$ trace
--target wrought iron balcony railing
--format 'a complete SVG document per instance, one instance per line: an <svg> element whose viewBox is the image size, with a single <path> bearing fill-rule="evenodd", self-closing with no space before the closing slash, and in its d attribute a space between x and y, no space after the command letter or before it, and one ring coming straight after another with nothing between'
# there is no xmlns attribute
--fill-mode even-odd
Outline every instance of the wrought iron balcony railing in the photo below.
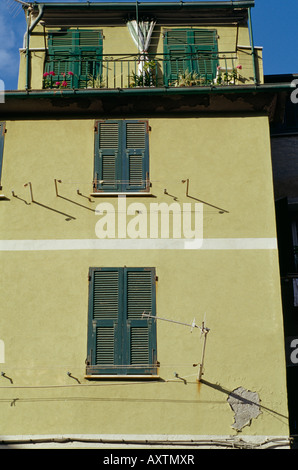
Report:
<svg viewBox="0 0 298 470"><path fill-rule="evenodd" d="M43 84L43 88L77 88L82 89L93 88L117 88L179 86L207 86L211 84L223 85L238 84L241 79L241 67L236 53L225 53L217 54L211 53L189 54L178 52L174 54L152 55L126 55L102 55L100 60L94 58L91 54L82 56L60 56L50 57L46 60Z"/></svg>

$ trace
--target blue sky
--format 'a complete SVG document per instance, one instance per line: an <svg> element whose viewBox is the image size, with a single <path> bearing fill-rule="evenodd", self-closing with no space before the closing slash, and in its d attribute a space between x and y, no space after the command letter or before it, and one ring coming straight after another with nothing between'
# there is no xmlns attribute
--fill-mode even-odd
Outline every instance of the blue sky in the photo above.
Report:
<svg viewBox="0 0 298 470"><path fill-rule="evenodd" d="M297 32L298 10L298 0L255 0L255 6L252 10L252 14L254 37L254 42L256 46L263 46L264 70L265 74L277 74L298 73L298 36ZM6 90L17 89L19 59L19 49L23 44L23 39L26 27L25 17L21 5L14 0L1 0L0 19L0 78L4 81ZM49 4L54 0L48 0ZM68 0L63 0L64 3Z"/></svg>

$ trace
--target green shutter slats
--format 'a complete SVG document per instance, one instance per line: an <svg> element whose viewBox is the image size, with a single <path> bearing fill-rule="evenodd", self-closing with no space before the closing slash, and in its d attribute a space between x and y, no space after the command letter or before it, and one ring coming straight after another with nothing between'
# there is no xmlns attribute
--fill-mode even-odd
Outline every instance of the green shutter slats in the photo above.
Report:
<svg viewBox="0 0 298 470"><path fill-rule="evenodd" d="M102 271L104 272L95 272L94 277L93 297L94 301L93 306L93 319L118 319L118 297L119 293L118 286L118 272Z"/></svg>
<svg viewBox="0 0 298 470"><path fill-rule="evenodd" d="M130 155L129 158L129 185L132 186L137 187L137 186L141 187L144 185L143 176L143 156L141 155Z"/></svg>
<svg viewBox="0 0 298 470"><path fill-rule="evenodd" d="M107 122L103 123L100 123L99 126L100 137L99 138L99 145L100 149L118 149L119 141L119 124L114 122L112 123Z"/></svg>
<svg viewBox="0 0 298 470"><path fill-rule="evenodd" d="M196 45L202 46L206 45L208 46L215 47L216 45L216 33L215 31L201 30L194 30L193 33L193 43Z"/></svg>
<svg viewBox="0 0 298 470"><path fill-rule="evenodd" d="M108 186L115 186L116 184L116 156L114 155L103 155L102 158L102 185L103 187Z"/></svg>
<svg viewBox="0 0 298 470"><path fill-rule="evenodd" d="M98 327L96 330L96 364L107 365L114 365L114 327Z"/></svg>
<svg viewBox="0 0 298 470"><path fill-rule="evenodd" d="M184 51L179 51L171 50L170 53L169 60L170 58L171 68L171 73L174 77L178 78L178 75L189 69L190 65L189 64L189 55L187 55L186 47Z"/></svg>
<svg viewBox="0 0 298 470"><path fill-rule="evenodd" d="M126 148L131 149L145 149L145 125L144 121L139 123L127 123L126 128Z"/></svg>
<svg viewBox="0 0 298 470"><path fill-rule="evenodd" d="M185 45L187 42L187 30L171 30L166 33L167 44L170 45Z"/></svg>
<svg viewBox="0 0 298 470"><path fill-rule="evenodd" d="M100 31L86 30L84 31L80 31L79 38L79 45L82 47L87 47L85 48L93 47L97 48L100 44L101 38L102 36Z"/></svg>
<svg viewBox="0 0 298 470"><path fill-rule="evenodd" d="M96 55L92 52L82 52L79 61L79 88L86 88L88 85L89 80L91 80L96 77Z"/></svg>
<svg viewBox="0 0 298 470"><path fill-rule="evenodd" d="M131 352L130 361L131 365L145 365L149 364L149 343L148 328L144 328L132 327L131 330L131 336L130 338L131 342L130 346Z"/></svg>
<svg viewBox="0 0 298 470"><path fill-rule="evenodd" d="M201 75L205 75L209 76L213 74L213 62L211 57L204 55L199 55L197 60L198 72Z"/></svg>
<svg viewBox="0 0 298 470"><path fill-rule="evenodd" d="M49 33L49 45L56 48L65 49L63 50L68 49L72 47L73 43L73 34L71 30L66 31Z"/></svg>
<svg viewBox="0 0 298 470"><path fill-rule="evenodd" d="M143 312L151 313L152 307L152 289L151 272L127 272L127 319L141 319Z"/></svg>

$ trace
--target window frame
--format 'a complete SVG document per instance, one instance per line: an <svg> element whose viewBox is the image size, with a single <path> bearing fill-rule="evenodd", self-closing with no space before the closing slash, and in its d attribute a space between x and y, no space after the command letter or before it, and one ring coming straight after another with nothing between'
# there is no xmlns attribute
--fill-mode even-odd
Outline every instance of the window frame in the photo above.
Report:
<svg viewBox="0 0 298 470"><path fill-rule="evenodd" d="M149 124L148 120L136 119L108 119L104 120L96 120L95 125L94 154L94 166L93 189L94 194L106 193L107 194L113 194L149 193L150 189L149 174ZM101 124L118 124L118 147L101 149L100 145L100 140ZM127 133L127 125L142 124L144 127L144 148L132 147L127 147L126 141ZM142 184L130 184L130 176L129 172L130 166L130 156L142 156ZM115 160L115 179L114 184L109 185L104 183L104 171L103 156L114 156Z"/></svg>
<svg viewBox="0 0 298 470"><path fill-rule="evenodd" d="M150 315L156 316L156 269L152 267L90 267L89 272L88 324L86 376L91 378L102 377L140 377L153 378L157 377L157 347L156 320L149 318L129 318L128 311L128 297L129 293L128 286L128 273L134 273L149 272L151 285L151 310ZM118 273L118 294L117 315L112 318L106 318L96 319L94 313L95 305L94 290L98 289L99 285L94 285L95 273ZM146 330L148 341L148 363L133 364L131 358L131 337L134 328L140 330ZM113 363L97 363L96 356L100 346L97 342L97 329L100 328L113 328ZM134 344L142 349L142 343L137 342ZM110 289L107 295L111 295ZM104 303L103 297L100 301Z"/></svg>

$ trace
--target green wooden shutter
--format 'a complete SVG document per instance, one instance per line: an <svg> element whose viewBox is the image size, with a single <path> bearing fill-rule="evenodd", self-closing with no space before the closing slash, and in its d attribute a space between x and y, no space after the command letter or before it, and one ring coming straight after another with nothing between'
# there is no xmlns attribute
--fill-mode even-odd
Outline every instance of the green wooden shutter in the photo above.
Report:
<svg viewBox="0 0 298 470"><path fill-rule="evenodd" d="M75 74L75 68L74 45L75 47L73 33L70 29L66 31L50 32L48 38L48 55L47 60L45 66L45 71L48 72L52 71L55 73L55 77L53 79L53 83L65 80L70 84L71 78L68 74L69 71Z"/></svg>
<svg viewBox="0 0 298 470"><path fill-rule="evenodd" d="M88 359L90 364L87 369L90 373L113 374L117 373L117 368L121 363L121 333L122 327L121 323L122 313L122 274L121 269L99 268L90 268L89 305Z"/></svg>
<svg viewBox="0 0 298 470"><path fill-rule="evenodd" d="M121 129L118 121L101 121L97 123L97 133L95 155L95 179L97 182L96 189L100 191L112 191L117 192L121 191Z"/></svg>
<svg viewBox="0 0 298 470"><path fill-rule="evenodd" d="M1 184L2 167L3 161L4 143L5 131L5 122L0 122L0 186Z"/></svg>
<svg viewBox="0 0 298 470"><path fill-rule="evenodd" d="M216 71L218 63L217 52L218 52L217 45L217 34L215 30L192 30L190 33L190 38L192 49L193 56L192 59L193 63L192 67L199 75L207 80L213 80L216 76Z"/></svg>
<svg viewBox="0 0 298 470"><path fill-rule="evenodd" d="M95 79L100 76L101 72L102 50L102 32L98 30L84 30L78 29L61 31L50 32L48 38L48 55L45 67L46 72L55 71L55 81L67 81L68 85L77 88L87 88L89 80ZM68 75L68 72L72 72L74 75Z"/></svg>
<svg viewBox="0 0 298 470"><path fill-rule="evenodd" d="M188 44L188 39L187 30L177 29L179 30L171 30L166 32L164 40L165 67L164 71L165 77L165 85L172 85L174 81L178 79L179 75L186 71L186 70L191 71L191 63L190 58L191 50Z"/></svg>
<svg viewBox="0 0 298 470"><path fill-rule="evenodd" d="M125 294L124 305L126 328L127 333L124 337L124 349L125 357L124 362L127 366L127 373L134 374L152 374L156 373L156 327L155 320L142 317L143 313L155 315L155 270L150 268L124 268L124 290Z"/></svg>
<svg viewBox="0 0 298 470"><path fill-rule="evenodd" d="M96 125L94 176L94 188L97 191L118 192L135 192L148 190L149 186L149 146L148 121L116 121L108 120L106 121L98 121Z"/></svg>
<svg viewBox="0 0 298 470"><path fill-rule="evenodd" d="M123 123L123 134L125 153L124 157L123 176L123 191L142 191L146 190L148 186L149 166L149 154L148 131L148 123L145 121L127 121Z"/></svg>
<svg viewBox="0 0 298 470"><path fill-rule="evenodd" d="M164 42L165 64L164 75L165 73L165 85L171 85L182 74L187 72L190 73L194 72L198 74L202 77L211 80L216 77L217 57L217 35L215 30L187 29L174 29L166 32Z"/></svg>
<svg viewBox="0 0 298 470"><path fill-rule="evenodd" d="M97 30L81 30L78 37L79 47L78 51L79 59L79 68L78 72L79 76L79 88L84 88L88 86L88 84L94 80L100 80L102 72L101 65L102 67L102 35L101 31Z"/></svg>
<svg viewBox="0 0 298 470"><path fill-rule="evenodd" d="M156 327L155 320L141 317L144 312L155 316L155 268L90 268L89 295L87 373L92 374L124 375L156 374Z"/></svg>

